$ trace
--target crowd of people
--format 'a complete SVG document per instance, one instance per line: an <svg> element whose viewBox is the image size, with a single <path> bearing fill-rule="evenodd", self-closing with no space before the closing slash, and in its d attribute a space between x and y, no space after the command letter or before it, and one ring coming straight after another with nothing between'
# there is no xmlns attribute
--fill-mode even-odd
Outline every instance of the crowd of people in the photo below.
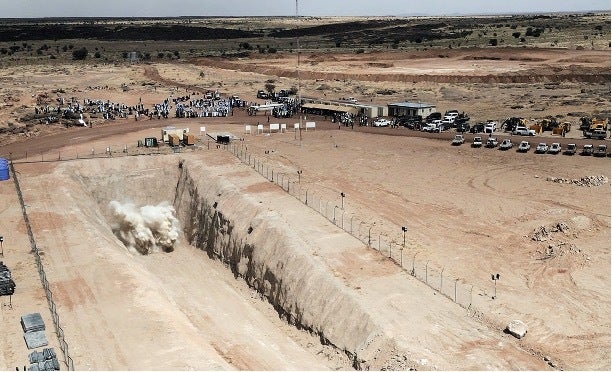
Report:
<svg viewBox="0 0 612 372"><path fill-rule="evenodd" d="M77 98L73 97L69 100L62 97L56 97L57 105L41 104L34 107L35 117L42 123L49 123L56 122L61 118L74 120L83 119L84 114L100 117L106 120L114 120L118 118L126 119L133 116L136 121L146 117L150 119L166 119L172 116L178 118L225 117L233 115L233 108L251 108L258 103L244 101L235 96L224 98L216 92L204 94L194 92L177 97L171 95L159 103L153 104L150 108L145 106L140 99L138 104L133 105L107 100L84 98L81 103ZM296 114L299 110L298 100L289 98L282 101L280 106L268 111L274 118L289 118ZM90 90L104 89L104 87L94 87L98 89L90 88Z"/></svg>

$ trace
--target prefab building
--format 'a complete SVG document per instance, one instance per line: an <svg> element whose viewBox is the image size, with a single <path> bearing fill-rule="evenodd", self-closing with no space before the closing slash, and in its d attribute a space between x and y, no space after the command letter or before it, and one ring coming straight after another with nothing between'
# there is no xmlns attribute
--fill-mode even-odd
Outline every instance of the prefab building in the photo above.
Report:
<svg viewBox="0 0 612 372"><path fill-rule="evenodd" d="M186 133L183 137L183 143L188 146L195 145L195 135Z"/></svg>
<svg viewBox="0 0 612 372"><path fill-rule="evenodd" d="M189 128L179 129L178 129L174 127L171 126L161 129L161 133L162 141L165 142L169 142L169 135L174 134L178 136L179 140L183 140L183 138L184 134L189 133Z"/></svg>
<svg viewBox="0 0 612 372"><path fill-rule="evenodd" d="M420 116L425 117L432 113L436 111L436 106L432 104L423 103L407 102L400 102L396 103L392 103L388 105L389 116L397 117L406 116Z"/></svg>
<svg viewBox="0 0 612 372"><path fill-rule="evenodd" d="M180 140L178 135L176 134L169 134L168 137L169 137L169 141L168 141L170 146L179 146L180 144Z"/></svg>

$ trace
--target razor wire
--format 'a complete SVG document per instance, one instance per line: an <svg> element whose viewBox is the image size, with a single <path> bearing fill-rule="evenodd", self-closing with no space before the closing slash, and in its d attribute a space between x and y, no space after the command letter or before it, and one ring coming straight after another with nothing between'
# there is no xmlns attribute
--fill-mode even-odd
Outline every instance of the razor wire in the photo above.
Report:
<svg viewBox="0 0 612 372"><path fill-rule="evenodd" d="M68 343L66 342L64 332L60 325L59 316L57 312L57 307L54 301L53 297L41 257L32 232L31 226L24 201L18 178L11 160L9 163L10 170L12 174L17 194L21 208L29 239L32 253L34 254L35 260L43 288L44 288L49 308L51 313L54 326L62 352L64 356L64 361L69 370L75 370L73 360L70 356L68 349Z"/></svg>

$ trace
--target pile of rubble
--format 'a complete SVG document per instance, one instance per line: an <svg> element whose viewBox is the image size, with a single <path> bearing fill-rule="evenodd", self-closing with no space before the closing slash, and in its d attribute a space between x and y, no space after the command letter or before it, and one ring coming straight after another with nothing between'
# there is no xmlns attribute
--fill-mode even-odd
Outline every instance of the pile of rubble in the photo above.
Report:
<svg viewBox="0 0 612 372"><path fill-rule="evenodd" d="M586 176L579 179L572 179L553 177L548 177L547 180L553 182L557 183L574 184L578 186L587 187L594 187L603 185L609 182L609 179L603 175L597 176Z"/></svg>
<svg viewBox="0 0 612 372"><path fill-rule="evenodd" d="M535 229L530 238L535 241L547 241L550 237L552 233L560 232L565 233L570 229L568 225L563 222L559 222L550 227L542 226Z"/></svg>
<svg viewBox="0 0 612 372"><path fill-rule="evenodd" d="M559 257L565 255L566 253L573 254L581 253L582 251L574 244L562 242L555 245L550 243L543 253L543 258L541 259L546 259L555 257Z"/></svg>

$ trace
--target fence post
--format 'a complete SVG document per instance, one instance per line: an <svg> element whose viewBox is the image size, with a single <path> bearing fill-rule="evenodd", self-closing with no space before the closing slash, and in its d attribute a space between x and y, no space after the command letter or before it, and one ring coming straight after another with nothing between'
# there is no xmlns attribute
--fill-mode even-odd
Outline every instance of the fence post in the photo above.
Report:
<svg viewBox="0 0 612 372"><path fill-rule="evenodd" d="M440 293L443 294L442 288L443 284L443 273L445 269L444 266L441 271L440 280L441 284L440 285Z"/></svg>
<svg viewBox="0 0 612 372"><path fill-rule="evenodd" d="M457 283L459 279L455 279L455 283L454 296L454 301L457 302Z"/></svg>

